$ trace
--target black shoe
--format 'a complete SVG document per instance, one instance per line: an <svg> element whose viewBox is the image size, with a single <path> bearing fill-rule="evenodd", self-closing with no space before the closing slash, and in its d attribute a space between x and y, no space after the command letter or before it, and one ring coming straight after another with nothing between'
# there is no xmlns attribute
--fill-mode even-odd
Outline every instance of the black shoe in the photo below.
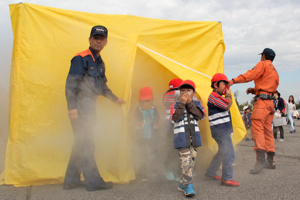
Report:
<svg viewBox="0 0 300 200"><path fill-rule="evenodd" d="M276 169L275 158L275 152L268 152L267 155L267 161L269 162L269 166L265 168L268 169Z"/></svg>
<svg viewBox="0 0 300 200"><path fill-rule="evenodd" d="M87 188L87 191L94 191L101 190L112 189L113 187L113 183L111 182L103 182L102 184L96 187L91 188Z"/></svg>
<svg viewBox="0 0 300 200"><path fill-rule="evenodd" d="M85 184L81 182L80 183L72 184L65 184L63 185L63 189L68 190L76 188L85 187Z"/></svg>
<svg viewBox="0 0 300 200"><path fill-rule="evenodd" d="M263 150L258 150L260 151L256 151L256 155L257 159L256 163L254 167L254 169L250 170L251 175L252 174L256 174L259 173L262 169L267 168L269 166L269 162L265 159L265 151Z"/></svg>
<svg viewBox="0 0 300 200"><path fill-rule="evenodd" d="M290 133L293 133L293 131L290 131Z"/></svg>

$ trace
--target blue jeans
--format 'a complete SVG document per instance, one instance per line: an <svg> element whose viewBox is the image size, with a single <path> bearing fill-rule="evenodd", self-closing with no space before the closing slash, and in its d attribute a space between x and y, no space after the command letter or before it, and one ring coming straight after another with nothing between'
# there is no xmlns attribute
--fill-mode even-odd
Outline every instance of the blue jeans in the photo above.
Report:
<svg viewBox="0 0 300 200"><path fill-rule="evenodd" d="M289 113L288 116L288 117L290 124L290 131L296 130L295 129L293 123L293 113Z"/></svg>
<svg viewBox="0 0 300 200"><path fill-rule="evenodd" d="M230 134L218 133L216 134L212 134L213 139L214 138L218 145L219 149L217 153L212 160L210 165L206 172L209 176L216 176L221 164L222 162L222 178L225 180L232 180L233 178L233 168L232 166L235 160L235 152L233 146L232 140Z"/></svg>

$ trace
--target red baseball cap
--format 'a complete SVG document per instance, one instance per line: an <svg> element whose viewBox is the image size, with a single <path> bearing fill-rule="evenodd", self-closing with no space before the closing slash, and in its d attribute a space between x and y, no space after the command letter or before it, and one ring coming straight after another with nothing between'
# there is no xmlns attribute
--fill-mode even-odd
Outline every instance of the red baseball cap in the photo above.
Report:
<svg viewBox="0 0 300 200"><path fill-rule="evenodd" d="M174 88L179 87L182 82L182 80L180 79L173 79L169 82L169 86L171 89Z"/></svg>
<svg viewBox="0 0 300 200"><path fill-rule="evenodd" d="M151 100L153 97L153 92L151 88L149 87L144 87L140 89L140 94L139 99L142 100Z"/></svg>
<svg viewBox="0 0 300 200"><path fill-rule="evenodd" d="M186 80L182 82L181 83L179 87L179 90L182 86L186 85L191 86L194 90L195 92L196 87L194 82L190 80Z"/></svg>
<svg viewBox="0 0 300 200"><path fill-rule="evenodd" d="M225 81L229 83L232 83L232 81L229 81L226 75L222 73L217 73L212 77L211 82L213 83L214 82L221 81Z"/></svg>

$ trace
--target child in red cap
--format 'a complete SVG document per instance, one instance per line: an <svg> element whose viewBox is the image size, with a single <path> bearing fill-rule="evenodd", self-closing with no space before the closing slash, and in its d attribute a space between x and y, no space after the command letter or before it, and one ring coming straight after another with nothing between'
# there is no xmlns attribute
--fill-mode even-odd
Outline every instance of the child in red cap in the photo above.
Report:
<svg viewBox="0 0 300 200"><path fill-rule="evenodd" d="M144 87L140 89L140 94L139 98L140 106L136 109L136 113L135 117L136 121L136 130L138 138L138 142L140 147L141 159L141 168L140 172L142 181L148 181L149 174L154 175L156 172L155 167L157 162L156 162L158 155L157 150L158 134L158 130L159 114L157 110L153 105L153 93L151 87Z"/></svg>
<svg viewBox="0 0 300 200"><path fill-rule="evenodd" d="M182 191L188 197L196 196L193 185L193 177L192 173L195 163L197 152L197 147L202 146L201 136L198 124L198 120L202 120L206 117L206 112L201 102L193 99L195 92L195 85L193 81L189 80L186 80L181 83L179 87L180 93L180 100L175 103L171 108L170 114L171 118L174 123L174 148L178 149L179 151L181 166L181 175L179 183L178 190Z"/></svg>
<svg viewBox="0 0 300 200"><path fill-rule="evenodd" d="M233 132L230 113L229 110L232 104L232 99L231 90L229 87L229 83L231 83L223 73L217 73L212 77L211 84L213 91L210 95L208 99L208 112L209 120L211 131L212 136L217 143L219 148L217 153L212 160L210 165L206 172L205 176L214 180L221 180L221 185L236 187L240 185L239 183L233 180L233 165L235 158L235 154L231 137L231 135ZM218 176L217 172L220 166L222 162L222 177ZM225 98L221 96L225 94Z"/></svg>
<svg viewBox="0 0 300 200"><path fill-rule="evenodd" d="M179 181L180 173L180 167L176 159L174 159L178 157L178 153L173 147L173 140L169 139L172 137L173 139L174 131L174 126L170 118L170 108L172 104L176 101L175 98L175 93L179 92L178 86L179 87L182 81L181 79L172 79L169 83L169 88L164 95L163 102L166 112L165 111L166 115L164 122L164 131L166 134L166 139L163 141L166 141L166 144L164 145L166 149L166 159L164 165L165 172L166 178L167 180L178 181Z"/></svg>

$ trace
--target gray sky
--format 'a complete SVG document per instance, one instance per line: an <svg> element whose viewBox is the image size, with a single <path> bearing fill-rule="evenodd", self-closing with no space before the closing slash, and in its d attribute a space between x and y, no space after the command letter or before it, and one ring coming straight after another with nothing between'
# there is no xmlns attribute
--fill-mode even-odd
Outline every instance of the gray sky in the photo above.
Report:
<svg viewBox="0 0 300 200"><path fill-rule="evenodd" d="M192 21L222 21L224 41L226 46L224 57L225 74L231 79L245 72L255 66L256 63L260 61L259 53L266 47L272 48L277 55L273 63L279 74L280 78L280 85L278 89L282 97L287 100L289 95L294 95L296 102L300 100L300 0L258 0L254 1L244 0L153 0L108 0L110 1L88 0L84 1L80 0L28 0L25 2L35 4L78 11L103 14L123 14L162 19ZM11 0L1 0L0 5L0 23L1 29L0 34L1 38L0 53L0 86L8 92L13 39L9 9L9 4L19 3L21 1ZM245 94L246 87L254 87L253 81L252 83L234 85L231 91L239 91L238 101L241 103L251 100L251 96Z"/></svg>

